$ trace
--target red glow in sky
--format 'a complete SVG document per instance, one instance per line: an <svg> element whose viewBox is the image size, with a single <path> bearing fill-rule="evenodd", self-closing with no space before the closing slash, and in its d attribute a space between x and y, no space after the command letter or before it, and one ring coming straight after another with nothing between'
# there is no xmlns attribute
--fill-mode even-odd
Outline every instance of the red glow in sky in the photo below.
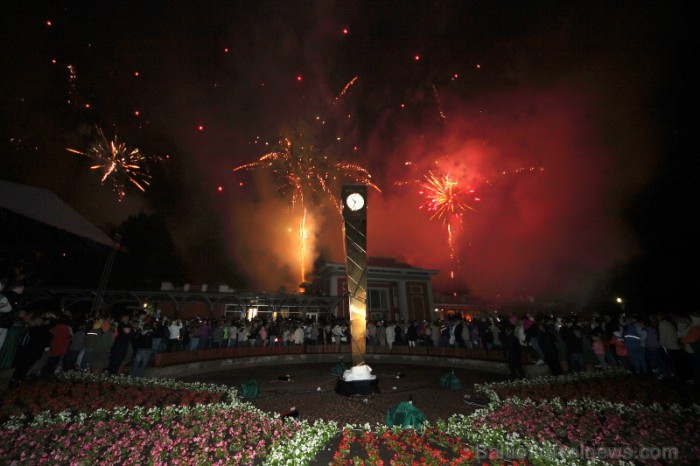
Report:
<svg viewBox="0 0 700 466"><path fill-rule="evenodd" d="M440 170L479 190L477 212L464 212L461 227L452 226L457 262L451 260L443 226L417 210L422 201L415 184L409 183L382 196L372 195L368 232L370 254L400 258L416 266L442 270L434 280L437 287L465 286L482 295L499 295L554 293L581 296L593 286L599 270L630 253L614 208L618 186L612 176L617 168L600 139L590 138L594 131L586 116L596 104L586 97L566 88L544 92L522 92L495 96L483 104L490 110L486 116L480 115L467 105L453 105L447 111L451 121L443 128L427 131L407 125L399 130L403 136L399 145L385 146L379 136L383 129L377 128L377 138L370 148L392 160L389 181L418 179L430 170ZM450 281L448 271L455 269L455 279ZM410 231L411 235L396 235L396 231ZM643 176L631 183L638 187Z"/></svg>

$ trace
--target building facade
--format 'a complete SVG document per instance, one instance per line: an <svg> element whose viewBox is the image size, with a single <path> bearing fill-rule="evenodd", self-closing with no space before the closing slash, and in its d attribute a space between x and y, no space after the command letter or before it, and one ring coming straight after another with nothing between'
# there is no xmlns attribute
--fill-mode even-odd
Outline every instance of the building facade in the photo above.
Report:
<svg viewBox="0 0 700 466"><path fill-rule="evenodd" d="M399 262L391 258L376 258L370 257L368 266L367 317L372 320L397 321L434 320L434 301L431 277L437 274L438 270L420 269L407 264ZM347 296L347 284L344 264L328 263L319 270L318 275L325 293L329 296ZM340 318L349 318L349 312L347 299L343 299L336 310L336 316Z"/></svg>

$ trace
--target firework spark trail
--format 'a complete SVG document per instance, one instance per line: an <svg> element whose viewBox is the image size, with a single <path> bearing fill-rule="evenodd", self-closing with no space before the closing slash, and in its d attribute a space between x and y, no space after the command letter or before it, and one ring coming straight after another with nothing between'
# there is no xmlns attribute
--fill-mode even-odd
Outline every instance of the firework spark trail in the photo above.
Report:
<svg viewBox="0 0 700 466"><path fill-rule="evenodd" d="M74 65L70 64L66 66L68 73L69 94L68 103L71 104L77 104L78 95L77 86L77 73Z"/></svg>
<svg viewBox="0 0 700 466"><path fill-rule="evenodd" d="M151 176L146 162L150 159L157 161L159 157L147 157L137 148L128 148L125 143L120 143L116 134L113 140L108 140L104 134L101 128L97 128L98 140L85 152L70 148L65 148L69 152L89 158L95 162L89 169L94 170L102 170L101 184L110 179L113 191L117 194L120 203L126 195L125 188L126 181L131 183L144 193L150 184Z"/></svg>
<svg viewBox="0 0 700 466"><path fill-rule="evenodd" d="M431 84L432 89L435 100L440 118L444 124L447 124L447 117L445 113L444 112L439 94L435 84Z"/></svg>
<svg viewBox="0 0 700 466"><path fill-rule="evenodd" d="M350 87L354 85L358 78L359 77L355 76L347 83L341 91L336 97L334 103L340 100L346 94Z"/></svg>
<svg viewBox="0 0 700 466"><path fill-rule="evenodd" d="M308 232L306 227L306 223L307 209L304 207L302 216L300 220L299 231L300 256L301 280L303 283L306 278L305 267L307 250Z"/></svg>

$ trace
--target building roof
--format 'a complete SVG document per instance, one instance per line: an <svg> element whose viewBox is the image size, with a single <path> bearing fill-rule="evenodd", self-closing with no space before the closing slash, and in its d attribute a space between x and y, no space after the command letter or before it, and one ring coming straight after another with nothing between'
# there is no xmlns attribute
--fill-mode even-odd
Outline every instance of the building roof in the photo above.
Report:
<svg viewBox="0 0 700 466"><path fill-rule="evenodd" d="M382 273L407 274L414 275L418 274L423 275L434 275L440 272L438 270L418 268L406 263L400 262L393 258L383 257L368 257L368 269L372 270L375 273ZM345 270L345 264L339 263L326 263L323 269L330 270L334 270L338 272Z"/></svg>
<svg viewBox="0 0 700 466"><path fill-rule="evenodd" d="M109 246L113 246L113 241L103 232L73 209L56 195L48 190L6 181L0 179L0 208L9 211L95 242Z"/></svg>

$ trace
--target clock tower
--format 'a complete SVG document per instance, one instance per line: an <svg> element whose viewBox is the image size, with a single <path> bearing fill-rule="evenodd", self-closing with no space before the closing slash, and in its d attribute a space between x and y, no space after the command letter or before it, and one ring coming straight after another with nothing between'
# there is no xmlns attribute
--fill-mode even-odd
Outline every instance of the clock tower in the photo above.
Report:
<svg viewBox="0 0 700 466"><path fill-rule="evenodd" d="M367 185L352 184L354 185L343 185L341 191L342 214L344 221L343 235L344 233L346 279L349 301L352 357L354 366L363 363L366 351L367 280L367 262L366 224L367 214Z"/></svg>

